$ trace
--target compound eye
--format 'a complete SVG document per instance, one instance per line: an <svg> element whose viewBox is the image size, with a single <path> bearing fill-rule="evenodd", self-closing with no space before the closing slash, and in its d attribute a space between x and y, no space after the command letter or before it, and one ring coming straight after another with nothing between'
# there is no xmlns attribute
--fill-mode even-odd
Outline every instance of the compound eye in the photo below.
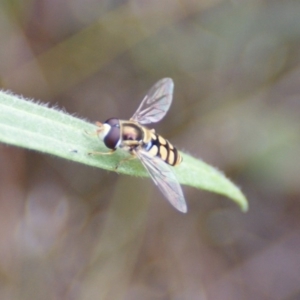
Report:
<svg viewBox="0 0 300 300"><path fill-rule="evenodd" d="M110 131L108 133L103 140L106 146L107 147L111 149L116 149L118 143L120 139L120 128L116 127L111 127Z"/></svg>
<svg viewBox="0 0 300 300"><path fill-rule="evenodd" d="M107 120L104 122L112 127L117 127L119 128L120 126L119 119L115 118L111 118Z"/></svg>

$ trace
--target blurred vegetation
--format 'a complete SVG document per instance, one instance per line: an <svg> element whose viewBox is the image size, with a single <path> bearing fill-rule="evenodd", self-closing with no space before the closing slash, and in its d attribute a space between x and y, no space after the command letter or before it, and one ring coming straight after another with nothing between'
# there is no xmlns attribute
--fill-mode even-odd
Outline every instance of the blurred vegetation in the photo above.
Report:
<svg viewBox="0 0 300 300"><path fill-rule="evenodd" d="M300 295L299 281L300 247L299 225L300 215L300 169L298 158L300 151L299 126L300 100L300 1L263 0L111 1L88 0L64 1L34 0L0 2L0 82L3 89L61 107L67 111L92 122L112 117L129 118L134 112L148 88L162 77L172 77L175 83L175 95L172 107L166 118L154 127L179 148L215 166L240 185L250 201L250 212L245 215L222 197L184 187L189 209L187 216L174 211L149 181L117 175L33 152L4 145L0 145L0 299L250 299L298 299Z"/></svg>

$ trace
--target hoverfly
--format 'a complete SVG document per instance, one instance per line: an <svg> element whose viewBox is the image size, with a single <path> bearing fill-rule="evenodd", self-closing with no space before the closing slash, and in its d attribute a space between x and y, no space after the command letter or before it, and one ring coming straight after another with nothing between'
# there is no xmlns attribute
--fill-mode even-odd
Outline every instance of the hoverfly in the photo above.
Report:
<svg viewBox="0 0 300 300"><path fill-rule="evenodd" d="M169 109L172 102L174 85L172 79L168 78L164 78L159 81L151 88L130 120L122 120L115 118L111 118L103 123L98 122L95 124L99 127L96 132L98 136L111 151L106 153L96 152L94 154L110 154L120 148L128 152L139 159L149 173L154 182L170 203L178 210L184 213L187 212L187 207L182 190L170 166L174 166L179 165L182 161L182 157L176 148L167 140L157 134L154 129L149 129L142 125L158 122L163 118Z"/></svg>

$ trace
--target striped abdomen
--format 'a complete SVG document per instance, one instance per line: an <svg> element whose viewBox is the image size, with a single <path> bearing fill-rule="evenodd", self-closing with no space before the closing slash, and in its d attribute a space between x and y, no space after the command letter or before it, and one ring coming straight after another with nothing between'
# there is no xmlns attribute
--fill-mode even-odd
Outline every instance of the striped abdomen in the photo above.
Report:
<svg viewBox="0 0 300 300"><path fill-rule="evenodd" d="M151 140L145 147L145 148L151 155L159 157L164 161L170 165L174 166L179 164L182 162L182 158L180 154L176 148L167 140L153 132L151 134Z"/></svg>

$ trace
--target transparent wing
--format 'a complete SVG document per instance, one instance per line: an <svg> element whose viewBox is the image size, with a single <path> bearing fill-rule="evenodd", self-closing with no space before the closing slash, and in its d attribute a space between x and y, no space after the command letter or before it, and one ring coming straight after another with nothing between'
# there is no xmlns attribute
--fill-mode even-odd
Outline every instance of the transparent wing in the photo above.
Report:
<svg viewBox="0 0 300 300"><path fill-rule="evenodd" d="M151 176L153 180L163 194L172 205L178 210L184 213L188 212L187 211L187 207L180 184L178 182L175 175L170 168L164 161L157 157L153 157L143 150L138 150L140 151L135 151L135 153L147 170Z"/></svg>
<svg viewBox="0 0 300 300"><path fill-rule="evenodd" d="M155 123L161 120L165 115L169 109L172 102L174 85L173 80L169 78L164 78L159 81L152 87L144 98L139 107L132 117L131 120L135 121L141 124Z"/></svg>

